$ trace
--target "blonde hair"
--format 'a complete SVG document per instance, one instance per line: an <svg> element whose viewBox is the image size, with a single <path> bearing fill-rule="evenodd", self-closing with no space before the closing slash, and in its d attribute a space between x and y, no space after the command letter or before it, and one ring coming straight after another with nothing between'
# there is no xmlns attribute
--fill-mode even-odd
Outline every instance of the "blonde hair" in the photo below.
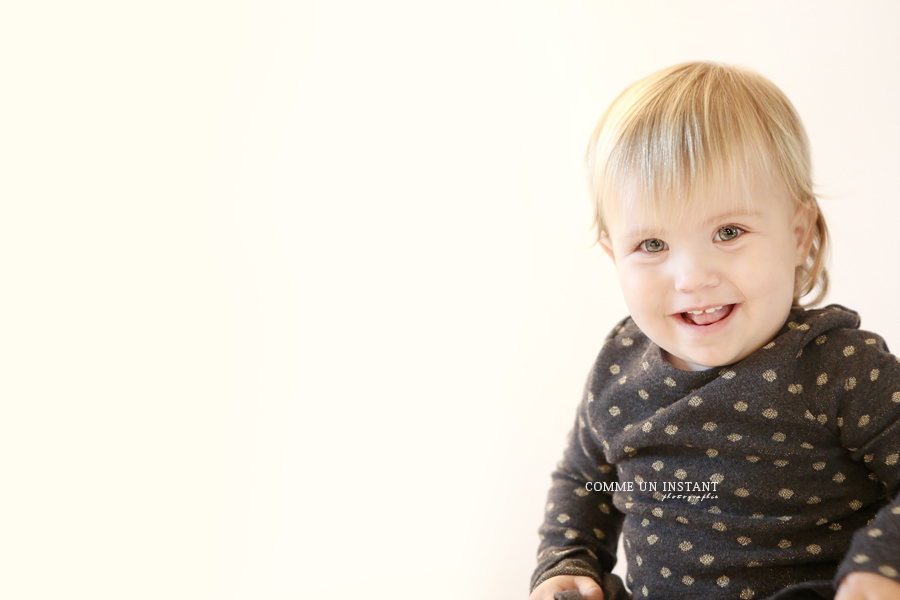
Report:
<svg viewBox="0 0 900 600"><path fill-rule="evenodd" d="M828 231L813 189L808 138L798 114L786 96L772 82L749 68L706 62L686 62L659 71L627 87L603 113L592 134L585 159L594 214L592 229L596 226L597 242L609 232L605 212L620 206L650 210L665 217L683 214L696 199L717 186L726 185L747 206L751 201L748 183L758 168L775 177L795 208L808 210L813 239L806 263L796 268L793 307L800 307L799 300L818 286L818 293L804 308L820 303L828 290L826 263L829 246Z"/></svg>

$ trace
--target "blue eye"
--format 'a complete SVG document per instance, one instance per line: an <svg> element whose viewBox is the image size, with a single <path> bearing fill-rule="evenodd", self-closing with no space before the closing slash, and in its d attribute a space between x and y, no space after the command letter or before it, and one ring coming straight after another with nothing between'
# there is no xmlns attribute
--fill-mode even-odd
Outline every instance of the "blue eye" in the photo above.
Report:
<svg viewBox="0 0 900 600"><path fill-rule="evenodd" d="M735 239L741 235L744 231L738 227L734 226L724 226L719 229L717 233L720 240L725 241L729 241Z"/></svg>
<svg viewBox="0 0 900 600"><path fill-rule="evenodd" d="M665 249L665 243L664 241L655 238L651 239L645 240L639 244L639 248L649 253L656 253L660 252Z"/></svg>

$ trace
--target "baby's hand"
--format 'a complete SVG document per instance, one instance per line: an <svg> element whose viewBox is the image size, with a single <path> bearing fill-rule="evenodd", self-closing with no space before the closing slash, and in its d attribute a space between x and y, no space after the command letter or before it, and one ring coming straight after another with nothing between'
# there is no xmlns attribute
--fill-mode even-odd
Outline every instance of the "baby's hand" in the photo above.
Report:
<svg viewBox="0 0 900 600"><path fill-rule="evenodd" d="M584 576L568 576L564 575L549 578L536 587L527 600L553 600L555 593L564 591L573 590L579 591L585 600L604 600L603 592L600 587L592 578ZM900 599L900 595L896 598Z"/></svg>
<svg viewBox="0 0 900 600"><path fill-rule="evenodd" d="M900 600L900 583L885 576L869 572L857 571L848 574L842 579L834 600Z"/></svg>

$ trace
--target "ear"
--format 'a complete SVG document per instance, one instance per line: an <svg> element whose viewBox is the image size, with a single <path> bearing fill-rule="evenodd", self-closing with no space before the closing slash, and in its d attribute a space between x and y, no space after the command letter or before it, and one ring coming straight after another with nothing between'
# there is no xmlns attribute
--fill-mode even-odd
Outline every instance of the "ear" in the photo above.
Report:
<svg viewBox="0 0 900 600"><path fill-rule="evenodd" d="M817 213L812 207L800 205L796 208L792 225L792 229L794 236L796 257L795 266L800 266L805 263L811 247L814 236Z"/></svg>
<svg viewBox="0 0 900 600"><path fill-rule="evenodd" d="M601 246L605 252L613 262L615 266L615 256L613 251L612 242L607 232L601 233L600 242Z"/></svg>

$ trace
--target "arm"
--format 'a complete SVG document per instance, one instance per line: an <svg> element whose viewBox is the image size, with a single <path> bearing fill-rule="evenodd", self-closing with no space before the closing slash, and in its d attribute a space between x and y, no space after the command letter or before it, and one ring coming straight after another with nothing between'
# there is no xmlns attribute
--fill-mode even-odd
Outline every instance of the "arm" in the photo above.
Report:
<svg viewBox="0 0 900 600"><path fill-rule="evenodd" d="M897 494L900 489L900 361L888 352L886 345L880 337L871 334L875 341L860 348L861 360L856 378L860 389L844 396L838 408L841 441L855 459L864 462L883 485L888 502L876 515L874 519L855 533L850 547L839 567L834 580L839 586L837 599L842 600L854 600L858 598L900 598L900 499Z"/></svg>
<svg viewBox="0 0 900 600"><path fill-rule="evenodd" d="M539 530L541 540L538 553L538 563L531 580L532 590L551 577L562 575L590 577L599 584L605 573L609 573L615 564L617 545L624 515L613 506L611 493L588 491L586 484L590 482L615 482L617 478L616 468L608 463L596 436L591 430L588 407L593 400L591 389L594 373L592 369L585 386L573 429L569 435L563 459L552 474L553 483L548 495L544 521Z"/></svg>

